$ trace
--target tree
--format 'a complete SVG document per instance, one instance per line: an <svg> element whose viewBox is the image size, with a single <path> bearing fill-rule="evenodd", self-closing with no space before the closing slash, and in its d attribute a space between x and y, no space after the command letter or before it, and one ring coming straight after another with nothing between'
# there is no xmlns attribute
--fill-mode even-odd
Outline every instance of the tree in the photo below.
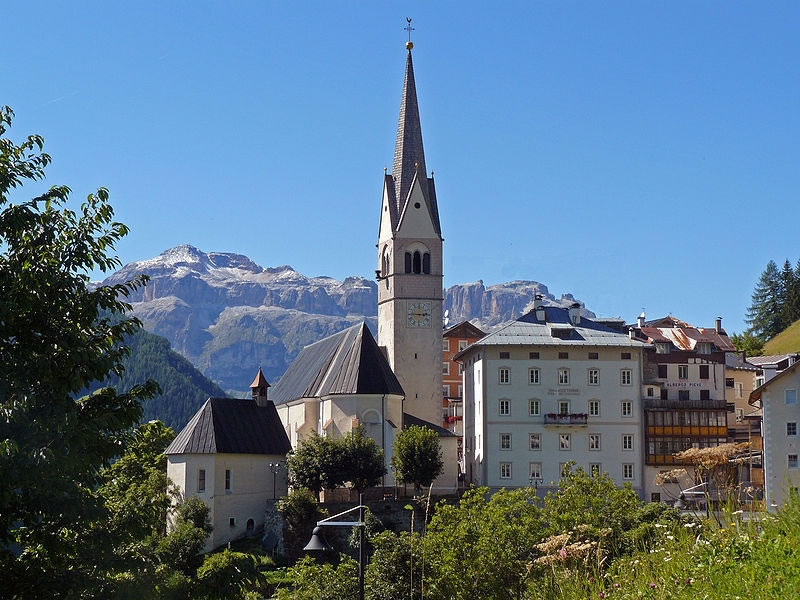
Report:
<svg viewBox="0 0 800 600"><path fill-rule="evenodd" d="M750 326L748 332L765 342L782 331L789 324L784 322L783 308L781 303L783 298L782 285L782 277L775 262L770 260L761 275L752 295L752 303L747 312L746 321Z"/></svg>
<svg viewBox="0 0 800 600"><path fill-rule="evenodd" d="M440 475L444 465L438 434L429 428L414 425L402 430L395 439L393 447L392 466L396 469L398 478L401 482L414 484L416 494L419 494L422 488L427 487Z"/></svg>
<svg viewBox="0 0 800 600"><path fill-rule="evenodd" d="M311 557L304 557L288 570L288 575L294 584L290 587L278 589L277 596L278 600L354 600L358 598L358 562L348 557L343 557L337 568L329 564L318 565Z"/></svg>
<svg viewBox="0 0 800 600"><path fill-rule="evenodd" d="M106 387L84 398L76 399L93 381L105 379L110 373L121 374L128 351L121 342L141 326L139 320L123 317L130 307L123 298L146 282L143 277L118 285L89 288L89 273L96 269L104 272L122 265L117 257L109 254L129 229L114 220L106 189L90 194L77 212L67 208L70 189L57 185L31 200L14 205L9 195L27 181L43 180L50 156L43 152L43 138L33 135L18 145L5 137L14 115L8 106L0 109L0 340L0 491L0 569L5 575L5 593L11 597L32 597L89 595L103 586L108 570L103 568L110 539L86 528L107 518L106 509L96 490L101 481L101 470L124 451L131 427L140 419L140 401L155 394L159 387L151 380L122 393ZM7 551L12 543L22 549L18 555Z"/></svg>
<svg viewBox="0 0 800 600"><path fill-rule="evenodd" d="M748 331L744 331L742 334L733 333L730 338L734 346L738 351L746 353L746 356L759 356L763 353L763 349L765 342Z"/></svg>
<svg viewBox="0 0 800 600"><path fill-rule="evenodd" d="M213 530L209 515L210 509L201 499L194 497L186 500L179 504L176 510L175 526L169 534L160 540L156 548L155 553L161 563L188 576L193 576L198 568L203 562L202 553L204 549L206 539Z"/></svg>
<svg viewBox="0 0 800 600"><path fill-rule="evenodd" d="M800 317L800 301L799 288L796 274L789 260L785 260L781 276L781 296L783 327L784 329L790 325Z"/></svg>
<svg viewBox="0 0 800 600"><path fill-rule="evenodd" d="M369 487L377 486L386 472L384 464L383 450L379 448L374 440L366 436L363 425L359 425L341 439L338 443L340 450L342 479L350 483L350 487L360 493Z"/></svg>
<svg viewBox="0 0 800 600"><path fill-rule="evenodd" d="M315 431L310 436L304 439L294 453L290 454L287 461L290 484L294 487L305 488L313 492L319 502L321 489L332 489L341 485L344 480L341 472L342 460L341 453L336 440L326 437L319 436Z"/></svg>
<svg viewBox="0 0 800 600"><path fill-rule="evenodd" d="M291 559L295 558L302 553L302 549L310 538L316 523L326 516L327 512L320 507L312 492L305 488L294 488L288 495L279 499L276 505L277 510L283 517L287 534L285 538L287 556Z"/></svg>

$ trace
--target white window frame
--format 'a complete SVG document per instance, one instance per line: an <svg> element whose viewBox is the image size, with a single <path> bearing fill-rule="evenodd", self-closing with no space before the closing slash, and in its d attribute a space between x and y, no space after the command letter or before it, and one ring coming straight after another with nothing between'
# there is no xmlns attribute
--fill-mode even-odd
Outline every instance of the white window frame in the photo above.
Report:
<svg viewBox="0 0 800 600"><path fill-rule="evenodd" d="M634 463L622 463L622 479L628 481L634 480Z"/></svg>
<svg viewBox="0 0 800 600"><path fill-rule="evenodd" d="M512 462L500 462L500 479L512 479Z"/></svg>
<svg viewBox="0 0 800 600"><path fill-rule="evenodd" d="M597 433L590 433L588 436L588 451L601 451L601 434Z"/></svg>
<svg viewBox="0 0 800 600"><path fill-rule="evenodd" d="M558 410L556 414L563 415L570 415L570 401L563 399L559 399L557 405ZM566 410L562 410L563 407L566 407Z"/></svg>
<svg viewBox="0 0 800 600"><path fill-rule="evenodd" d="M559 451L571 451L571 434L567 433L559 434Z"/></svg>
<svg viewBox="0 0 800 600"><path fill-rule="evenodd" d="M530 385L539 385L541 381L541 373L539 368L529 368L529 372L528 383Z"/></svg>
<svg viewBox="0 0 800 600"><path fill-rule="evenodd" d="M529 479L542 479L542 462L530 462L529 465Z"/></svg>
<svg viewBox="0 0 800 600"><path fill-rule="evenodd" d="M599 369L595 368L589 368L588 371L588 385L594 386L599 385Z"/></svg>
<svg viewBox="0 0 800 600"><path fill-rule="evenodd" d="M498 414L501 416L509 416L511 411L510 410L510 399L500 399L498 402Z"/></svg>
<svg viewBox="0 0 800 600"><path fill-rule="evenodd" d="M500 367L498 370L498 383L501 385L510 385L510 369L507 367Z"/></svg>
<svg viewBox="0 0 800 600"><path fill-rule="evenodd" d="M450 397L450 388L449 384L442 384L442 389L443 397Z"/></svg>
<svg viewBox="0 0 800 600"><path fill-rule="evenodd" d="M784 392L784 400L786 405L793 405L797 404L797 389L786 389Z"/></svg>
<svg viewBox="0 0 800 600"><path fill-rule="evenodd" d="M512 433L499 433L499 449L503 451L510 451L512 448Z"/></svg>
<svg viewBox="0 0 800 600"><path fill-rule="evenodd" d="M463 386L462 384L458 384L457 387L458 398L462 398L463 400Z"/></svg>
<svg viewBox="0 0 800 600"><path fill-rule="evenodd" d="M589 466L589 475L592 476L600 476L602 473L602 463L590 463Z"/></svg>
<svg viewBox="0 0 800 600"><path fill-rule="evenodd" d="M529 399L529 416L541 416L541 401L537 399Z"/></svg>
<svg viewBox="0 0 800 600"><path fill-rule="evenodd" d="M443 338L443 352L449 352L450 350L450 346L449 342L450 342L449 338Z"/></svg>
<svg viewBox="0 0 800 600"><path fill-rule="evenodd" d="M620 405L621 413L620 411L621 417L628 418L633 417L633 411L632 409L633 405L632 401L628 400L623 400Z"/></svg>
<svg viewBox="0 0 800 600"><path fill-rule="evenodd" d="M458 348L459 352L465 350L469 344L468 340L459 340L458 343Z"/></svg>
<svg viewBox="0 0 800 600"><path fill-rule="evenodd" d="M689 378L688 373L689 367L687 363L687 365L683 365L679 364L678 367L678 379L683 380L685 380Z"/></svg>
<svg viewBox="0 0 800 600"><path fill-rule="evenodd" d="M620 369L620 384L624 386L628 386L632 385L632 369Z"/></svg>
<svg viewBox="0 0 800 600"><path fill-rule="evenodd" d="M600 400L590 400L588 404L588 415L593 417L596 416L600 416ZM596 411L593 411L593 407L596 407Z"/></svg>
<svg viewBox="0 0 800 600"><path fill-rule="evenodd" d="M558 385L570 385L570 368L558 368Z"/></svg>
<svg viewBox="0 0 800 600"><path fill-rule="evenodd" d="M622 440L621 442L623 451L633 451L633 442L634 444L633 438L634 438L633 434L622 434Z"/></svg>
<svg viewBox="0 0 800 600"><path fill-rule="evenodd" d="M529 451L541 451L541 433L529 433Z"/></svg>
<svg viewBox="0 0 800 600"><path fill-rule="evenodd" d="M450 375L450 362L448 361L443 361L442 366L442 374L445 375Z"/></svg>
<svg viewBox="0 0 800 600"><path fill-rule="evenodd" d="M795 469L799 467L798 459L798 455L796 454L788 454L787 457L787 468L791 469Z"/></svg>

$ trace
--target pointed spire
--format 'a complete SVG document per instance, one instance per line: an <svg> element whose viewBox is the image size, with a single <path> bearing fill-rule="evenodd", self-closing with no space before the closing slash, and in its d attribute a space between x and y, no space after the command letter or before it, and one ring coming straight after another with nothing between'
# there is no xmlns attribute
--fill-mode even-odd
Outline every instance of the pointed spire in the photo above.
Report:
<svg viewBox="0 0 800 600"><path fill-rule="evenodd" d="M268 388L272 386L267 381L262 371L261 367L259 367L258 372L250 387L252 393L252 397L256 404L263 407L267 405L268 397Z"/></svg>
<svg viewBox="0 0 800 600"><path fill-rule="evenodd" d="M415 175L418 170L423 174L427 174L425 162L422 137L411 50L412 44L407 43L408 50L395 149L392 173L395 185L395 197L400 211L405 202Z"/></svg>

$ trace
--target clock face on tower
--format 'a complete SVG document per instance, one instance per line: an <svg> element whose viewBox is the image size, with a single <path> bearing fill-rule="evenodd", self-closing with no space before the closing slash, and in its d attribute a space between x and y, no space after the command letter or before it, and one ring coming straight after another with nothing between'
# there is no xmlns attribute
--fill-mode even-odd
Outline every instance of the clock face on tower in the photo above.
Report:
<svg viewBox="0 0 800 600"><path fill-rule="evenodd" d="M410 329L414 327L421 328L430 328L431 324L431 302L424 302L410 301L408 304L408 314L407 325Z"/></svg>

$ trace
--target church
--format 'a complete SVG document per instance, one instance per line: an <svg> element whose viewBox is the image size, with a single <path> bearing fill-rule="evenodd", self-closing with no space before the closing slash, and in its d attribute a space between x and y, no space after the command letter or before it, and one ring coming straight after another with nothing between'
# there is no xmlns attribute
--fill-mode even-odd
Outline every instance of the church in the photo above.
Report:
<svg viewBox="0 0 800 600"><path fill-rule="evenodd" d="M267 396L268 384L260 371L253 384L253 399L241 400L218 398L210 399L187 424L167 451L168 472L184 496L200 496L211 506L217 532L212 543L218 545L264 523L257 510L271 496L285 492L285 455L313 432L325 436L341 437L360 424L384 451L386 470L385 487L395 486L390 467L393 441L400 430L413 424L428 427L439 434L445 468L433 485L434 493L453 493L459 480L457 436L439 425L442 421L443 243L433 176L427 175L412 58L413 45L409 40L392 172L384 176L378 235L378 337L377 342L364 322L305 347ZM268 471L283 461L282 490Z"/></svg>

